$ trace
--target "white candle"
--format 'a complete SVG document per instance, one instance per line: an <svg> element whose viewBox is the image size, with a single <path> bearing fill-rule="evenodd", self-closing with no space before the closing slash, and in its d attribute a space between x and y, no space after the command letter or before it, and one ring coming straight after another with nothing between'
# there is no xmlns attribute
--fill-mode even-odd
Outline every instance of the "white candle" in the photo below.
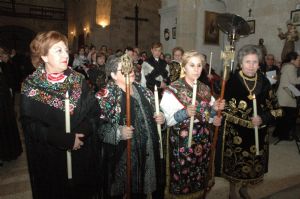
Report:
<svg viewBox="0 0 300 199"><path fill-rule="evenodd" d="M70 133L70 104L68 91L66 92L65 105L65 127L66 133ZM72 179L72 160L71 153L68 149L67 152L67 169L68 179Z"/></svg>
<svg viewBox="0 0 300 199"><path fill-rule="evenodd" d="M258 130L258 126L256 126L254 127L255 133L255 141L256 151L256 155L259 155L259 143ZM255 93L253 96L253 116L256 117L257 117L257 103Z"/></svg>
<svg viewBox="0 0 300 199"><path fill-rule="evenodd" d="M155 108L157 116L159 114L160 114L159 106L159 102L158 93L157 86L155 85L154 93L155 101ZM159 137L160 149L160 158L163 159L163 155L162 140L161 129L161 125L159 124L157 124L157 128Z"/></svg>
<svg viewBox="0 0 300 199"><path fill-rule="evenodd" d="M188 140L188 147L191 147L192 138L192 134L194 121L194 117L193 115L190 119L189 135ZM192 105L195 105L196 98L197 88L197 80L194 80L193 87L192 103Z"/></svg>
<svg viewBox="0 0 300 199"><path fill-rule="evenodd" d="M70 108L69 95L67 90L65 97L65 127L66 133L70 133Z"/></svg>
<svg viewBox="0 0 300 199"><path fill-rule="evenodd" d="M209 67L209 76L211 74L212 62L212 58L213 52L210 52L210 56Z"/></svg>

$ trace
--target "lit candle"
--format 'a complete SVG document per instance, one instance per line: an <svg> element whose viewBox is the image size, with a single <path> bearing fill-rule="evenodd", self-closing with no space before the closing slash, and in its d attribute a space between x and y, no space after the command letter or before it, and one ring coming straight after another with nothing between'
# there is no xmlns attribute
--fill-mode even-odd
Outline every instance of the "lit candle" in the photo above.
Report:
<svg viewBox="0 0 300 199"><path fill-rule="evenodd" d="M155 101L155 105L156 115L159 115L160 113L159 107L159 103L158 92L156 84L155 86L154 93ZM159 124L157 124L157 128L159 137L160 149L160 158L163 159L163 155L162 140L161 129L161 125Z"/></svg>
<svg viewBox="0 0 300 199"><path fill-rule="evenodd" d="M68 91L67 90L65 97L66 97L65 100L65 127L66 133L70 133L70 104ZM68 149L67 152L67 169L68 179L72 179L72 160L71 153Z"/></svg>
<svg viewBox="0 0 300 199"><path fill-rule="evenodd" d="M189 135L188 140L188 147L191 147L192 138L192 134L194 121L194 117L193 115L190 119ZM195 105L196 98L197 88L197 80L194 80L193 87L192 103L192 105Z"/></svg>
<svg viewBox="0 0 300 199"><path fill-rule="evenodd" d="M210 55L209 68L209 76L211 74L212 60L213 51L212 53L211 51Z"/></svg>
<svg viewBox="0 0 300 199"><path fill-rule="evenodd" d="M258 126L256 126L254 127L255 133L255 141L256 151L256 155L259 155L259 145L258 130ZM256 117L257 115L257 103L255 93L253 96L253 116Z"/></svg>

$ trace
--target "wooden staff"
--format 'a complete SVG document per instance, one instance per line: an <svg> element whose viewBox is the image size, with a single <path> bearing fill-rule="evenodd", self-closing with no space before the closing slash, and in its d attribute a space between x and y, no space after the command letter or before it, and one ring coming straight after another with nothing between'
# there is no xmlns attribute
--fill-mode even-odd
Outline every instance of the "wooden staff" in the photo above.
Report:
<svg viewBox="0 0 300 199"><path fill-rule="evenodd" d="M224 98L225 89L227 74L227 68L230 66L234 59L234 51L228 49L221 53L221 59L225 60L224 61L224 69L222 82L220 98L218 99L223 100ZM214 153L216 145L218 137L219 126L216 126L213 138L212 150ZM221 110L218 110L217 115L219 117L221 117Z"/></svg>
<svg viewBox="0 0 300 199"><path fill-rule="evenodd" d="M220 98L218 99L223 100L224 98L225 89L227 76L227 71L234 59L234 51L230 50L228 47L224 50L226 51L221 52L221 59L225 60L224 61L224 69L222 82ZM210 155L209 168L208 166L210 173L212 177L213 175L213 168L215 156L215 150L217 142L219 130L219 126L217 126L216 125L215 130L213 137L213 142L211 146L211 151ZM204 192L204 198L209 190L207 189L208 187L208 179L206 188ZM221 110L218 110L217 115L219 117L221 117Z"/></svg>
<svg viewBox="0 0 300 199"><path fill-rule="evenodd" d="M125 77L126 87L126 126L129 127L131 126L131 122L130 103L130 89L131 85L130 80L130 73L132 72L133 68L133 66L131 58L126 54L124 54L121 58L121 63L122 67L121 71L122 73ZM127 142L127 174L126 193L126 199L130 199L131 197L131 139L128 139Z"/></svg>

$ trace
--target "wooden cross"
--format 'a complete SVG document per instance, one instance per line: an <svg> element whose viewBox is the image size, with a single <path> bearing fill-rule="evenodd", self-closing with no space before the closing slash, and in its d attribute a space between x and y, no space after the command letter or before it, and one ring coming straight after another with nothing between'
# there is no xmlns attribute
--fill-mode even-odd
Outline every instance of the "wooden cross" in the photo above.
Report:
<svg viewBox="0 0 300 199"><path fill-rule="evenodd" d="M146 18L139 18L139 8L137 4L135 6L135 17L131 17L125 16L124 18L127 20L134 20L135 22L135 46L138 47L138 25L139 21L150 21Z"/></svg>
<svg viewBox="0 0 300 199"><path fill-rule="evenodd" d="M247 17L251 18L252 16L251 15L252 9L251 8L248 10L249 16Z"/></svg>

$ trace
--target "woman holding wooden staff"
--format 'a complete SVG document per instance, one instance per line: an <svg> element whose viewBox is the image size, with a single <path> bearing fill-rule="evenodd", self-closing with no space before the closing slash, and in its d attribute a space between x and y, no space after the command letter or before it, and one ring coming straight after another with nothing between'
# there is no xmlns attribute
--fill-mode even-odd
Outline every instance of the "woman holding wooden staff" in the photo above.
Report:
<svg viewBox="0 0 300 199"><path fill-rule="evenodd" d="M214 125L221 125L221 118L214 117L217 110L223 110L225 102L216 100L211 96L209 87L202 82L196 81L201 74L204 64L204 59L203 55L195 51L184 52L182 65L185 73L184 77L179 79L172 83L165 91L160 105L165 115L168 126L172 126L170 133L169 146L167 164L167 187L165 193L165 198L175 199L179 198L186 199L196 199L203 198L206 182L208 180L208 166L211 141L211 132L209 126L209 120L213 121ZM193 122L190 130L191 118L193 118ZM191 142L188 141L190 136Z"/></svg>
<svg viewBox="0 0 300 199"><path fill-rule="evenodd" d="M256 46L252 45L246 45L239 50L237 59L241 69L231 76L226 85L224 98L226 102L225 108L223 112L223 117L224 121L222 141L220 140L222 151L221 157L222 161L221 168L222 175L230 182L230 199L235 199L239 198L236 192L236 184L240 182L241 186L239 193L242 198L251 198L247 191L247 187L248 183L255 184L261 181L264 175L268 170L268 139L267 126L269 122L273 120L281 114L280 110L273 109L277 106L277 102L268 79L258 71L260 61L262 57L260 49ZM255 134L259 136L255 139ZM259 151L256 150L258 146Z"/></svg>
<svg viewBox="0 0 300 199"><path fill-rule="evenodd" d="M134 82L135 77L133 69L128 71L123 68L128 64L121 60L125 60L124 55L121 57L113 56L109 58L106 64L106 75L112 79L103 89L96 93L96 97L98 101L101 112L101 118L103 123L99 131L100 138L103 142L103 162L105 162L105 168L103 168L104 180L106 183L102 189L106 191L104 198L128 198L128 177L131 177L129 190L131 198L143 199L152 196L152 198L161 198L158 190L162 190L164 186L161 173L159 136L157 130L157 124L163 124L165 120L163 113L155 114L155 108L154 97L151 91ZM127 168L128 140L130 143L131 168ZM130 89L126 89L125 72L126 70L129 74ZM130 104L126 99L126 92L130 91ZM127 110L129 104L130 108L130 121L128 121ZM131 169L131 176L127 175L127 169ZM132 124L127 127L128 122Z"/></svg>
<svg viewBox="0 0 300 199"><path fill-rule="evenodd" d="M67 67L69 58L68 51L67 38L59 32L53 31L47 32L39 33L33 40L30 45L32 57L34 63L40 63L33 74L28 77L23 83L21 93L21 121L24 132L29 171L33 197L35 199L91 199L97 196L98 186L97 181L99 178L97 165L98 161L95 148L100 148L96 145L92 127L94 124L96 101L87 84L83 76ZM67 164L67 152L68 151L69 160Z"/></svg>

